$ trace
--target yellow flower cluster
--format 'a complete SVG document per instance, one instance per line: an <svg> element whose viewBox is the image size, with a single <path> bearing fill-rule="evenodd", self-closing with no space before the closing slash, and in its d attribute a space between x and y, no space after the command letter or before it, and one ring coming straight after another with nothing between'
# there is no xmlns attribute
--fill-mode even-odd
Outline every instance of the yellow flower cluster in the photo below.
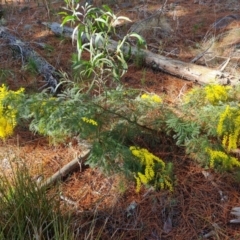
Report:
<svg viewBox="0 0 240 240"><path fill-rule="evenodd" d="M237 148L240 134L240 118L239 111L235 108L231 108L228 104L225 109L220 116L217 128L217 133L219 136L223 136L222 143L222 144L226 149L228 152L232 150ZM228 125L225 127L223 126Z"/></svg>
<svg viewBox="0 0 240 240"><path fill-rule="evenodd" d="M229 86L225 86L214 84L209 84L211 85L207 85L204 89L206 95L206 99L211 103L214 104L220 101L226 101L228 98L228 91L232 88Z"/></svg>
<svg viewBox="0 0 240 240"><path fill-rule="evenodd" d="M141 94L141 99L151 102L156 103L162 103L162 100L158 95L154 94L149 95L151 94L143 94L142 96Z"/></svg>
<svg viewBox="0 0 240 240"><path fill-rule="evenodd" d="M164 188L168 188L171 192L173 192L173 188L172 184L167 178L166 176L160 183L160 189L163 190Z"/></svg>
<svg viewBox="0 0 240 240"><path fill-rule="evenodd" d="M13 134L14 127L16 126L15 122L11 122L9 118L7 119L6 117L2 116L1 115L0 120L0 138L4 139L9 136ZM14 117L13 115L13 119L14 121ZM2 115L1 112L0 113Z"/></svg>
<svg viewBox="0 0 240 240"><path fill-rule="evenodd" d="M142 183L141 182L140 178L136 176L134 176L136 180L136 192L139 193L141 188Z"/></svg>
<svg viewBox="0 0 240 240"><path fill-rule="evenodd" d="M94 126L98 126L98 124L95 120L87 118L88 117L82 117L82 121L83 121L90 124Z"/></svg>
<svg viewBox="0 0 240 240"><path fill-rule="evenodd" d="M144 174L140 172L137 173L137 177L135 174L136 184L136 192L139 192L141 187L141 184L147 184L153 180L154 180L155 175L154 168L156 162L160 163L163 171L165 168L165 163L159 158L153 154L151 153L146 149L142 148L138 148L134 146L132 146L131 145L130 150L135 157L139 158L142 165L145 166ZM165 185L167 187L172 191L173 188L171 183L166 179L164 179L164 181L162 185L160 184L160 188L162 188L161 186L163 185L163 189Z"/></svg>
<svg viewBox="0 0 240 240"><path fill-rule="evenodd" d="M13 131L16 125L16 117L17 111L9 106L3 106L3 100L10 94L17 96L18 95L24 91L24 89L22 88L15 92L7 89L7 87L3 84L0 88L0 138L3 139L13 134Z"/></svg>
<svg viewBox="0 0 240 240"><path fill-rule="evenodd" d="M231 106L227 105L225 111L223 112L222 113L220 116L217 128L217 132L220 137L223 133L223 128L224 122L227 118L231 116L230 107Z"/></svg>
<svg viewBox="0 0 240 240"><path fill-rule="evenodd" d="M213 168L216 161L220 163L226 169L234 167L232 166L240 167L240 163L237 158L229 156L229 155L224 152L220 151L218 151L207 148L206 151L209 154L210 158L209 165L212 169Z"/></svg>
<svg viewBox="0 0 240 240"><path fill-rule="evenodd" d="M159 158L153 154L148 151L147 149L135 147L136 146L131 146L130 149L133 155L139 158L142 164L146 164L146 166L149 166L154 165L154 160L160 163L161 163L162 167L165 168L165 163Z"/></svg>

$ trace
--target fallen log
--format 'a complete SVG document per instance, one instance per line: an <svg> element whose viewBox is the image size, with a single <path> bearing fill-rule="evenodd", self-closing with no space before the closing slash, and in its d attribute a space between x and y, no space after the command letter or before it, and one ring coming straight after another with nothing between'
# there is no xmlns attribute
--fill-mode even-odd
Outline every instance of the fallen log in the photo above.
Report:
<svg viewBox="0 0 240 240"><path fill-rule="evenodd" d="M159 54L155 54L147 50L139 50L137 47L131 46L131 54L134 56L139 56L140 53L143 57L144 61L147 66L157 71L162 71L182 79L188 80L202 85L212 83L220 84L225 85L236 85L240 83L240 78L236 76L230 74L230 73L198 65L191 63L184 62L179 60L169 58ZM69 38L76 39L77 37L77 31L73 36L73 29L68 27L63 27L58 23L55 22L51 23L43 22L42 24L50 28L53 33L57 35L61 35ZM118 42L111 40L107 46L109 51L116 51L117 46ZM129 52L129 48L126 44L122 49L122 50L127 53ZM83 35L82 41L86 41L88 39ZM102 43L97 43L99 47Z"/></svg>
<svg viewBox="0 0 240 240"><path fill-rule="evenodd" d="M2 27L0 27L0 38L1 38L7 41L8 45L21 57L23 64L26 62L30 61L34 61L35 64L38 72L43 76L46 82L45 86L50 88L51 92L55 92L57 87L58 83L59 74L55 68L36 52L26 43L22 41L10 33L6 28Z"/></svg>
<svg viewBox="0 0 240 240"><path fill-rule="evenodd" d="M82 163L82 162L86 160L90 154L90 150L87 150L81 154L82 155L74 159L62 167L60 170L55 173L44 182L39 185L38 187L41 188L49 188L50 186L55 184L56 182L61 180L79 168Z"/></svg>

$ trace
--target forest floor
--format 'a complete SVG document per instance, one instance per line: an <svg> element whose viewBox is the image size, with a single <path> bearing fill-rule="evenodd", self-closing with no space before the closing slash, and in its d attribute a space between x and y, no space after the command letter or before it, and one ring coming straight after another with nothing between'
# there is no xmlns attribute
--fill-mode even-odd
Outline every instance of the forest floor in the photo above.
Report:
<svg viewBox="0 0 240 240"><path fill-rule="evenodd" d="M104 176L98 169L91 169L84 165L80 171L76 171L58 185L65 203L75 214L76 224L82 225L81 232L88 228L94 217L95 221L92 240L97 234L102 228L102 239L134 239L145 240L170 239L174 240L215 239L240 239L240 225L228 223L232 217L230 213L232 208L240 205L240 187L229 173L221 174L207 170L210 176L206 177L206 170L195 163L185 154L184 149L175 146L173 141L166 139L156 152L160 157L170 159L175 164L174 173L176 180L173 194L166 191L157 192L152 189L142 188L139 194L135 193L135 182L129 182L119 175ZM240 4L238 0L199 0L177 1L173 0L125 1L113 1L103 1L111 6L115 14L127 16L135 22L148 16L158 9L164 10L156 33L140 32L147 40L149 50L182 61L189 62L206 49L209 42L214 36L214 43L207 55L195 63L214 68L220 68L230 56L231 60L227 67L229 71L239 71L238 52L240 41L240 34L231 35L229 31L240 28L239 14ZM71 76L71 56L76 50L71 41L55 35L40 23L55 21L61 23L62 19L58 14L65 5L63 1L23 2L19 1L13 2L3 1L1 7L4 11L0 23L6 27L10 32L28 44L56 68L67 73ZM0 144L0 167L6 174L11 174L11 160L17 161L26 164L34 180L40 175L46 179L67 163L78 156L84 150L74 138L60 145L52 146L47 138L32 133L26 128L16 128L15 134ZM154 71L148 68L140 67L130 63L128 72L121 78L124 86L142 89L159 94L166 94L167 101L173 103L181 98L184 93L193 87L194 83L177 78L166 73ZM41 76L23 67L20 59L14 57L4 41L0 39L0 83L6 83L13 90L23 87L29 92L35 92L44 84ZM227 16L234 16L226 18L216 27L212 27L217 20ZM131 26L125 25L120 30L124 32ZM101 6L100 1L93 1L96 5ZM39 43L45 43L45 48L41 47Z"/></svg>

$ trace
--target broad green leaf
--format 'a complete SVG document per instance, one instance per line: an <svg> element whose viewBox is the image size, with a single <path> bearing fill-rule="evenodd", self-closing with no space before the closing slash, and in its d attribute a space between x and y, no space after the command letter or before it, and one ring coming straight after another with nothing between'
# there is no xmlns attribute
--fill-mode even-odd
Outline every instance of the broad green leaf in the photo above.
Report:
<svg viewBox="0 0 240 240"><path fill-rule="evenodd" d="M66 23L70 21L74 21L75 19L75 17L73 16L68 16L64 18L62 22L61 26L65 25Z"/></svg>
<svg viewBox="0 0 240 240"><path fill-rule="evenodd" d="M132 33L128 36L130 37L134 37L137 38L139 46L140 45L141 46L145 46L146 48L146 42L144 38L138 34L136 33Z"/></svg>

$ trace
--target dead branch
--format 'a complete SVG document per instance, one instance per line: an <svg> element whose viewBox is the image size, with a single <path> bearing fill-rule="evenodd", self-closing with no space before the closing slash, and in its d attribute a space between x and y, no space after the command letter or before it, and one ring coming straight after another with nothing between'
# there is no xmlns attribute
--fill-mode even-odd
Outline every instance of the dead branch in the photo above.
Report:
<svg viewBox="0 0 240 240"><path fill-rule="evenodd" d="M58 171L55 173L44 182L43 183L39 185L39 189L40 188L46 187L47 188L64 178L68 175L75 171L76 169L80 168L80 164L87 159L90 154L90 150L87 150L81 154L82 155L74 159L65 165Z"/></svg>
<svg viewBox="0 0 240 240"><path fill-rule="evenodd" d="M58 80L59 74L55 68L36 52L26 43L22 41L10 33L6 28L2 27L0 27L0 38L2 38L7 41L9 46L21 57L23 64L31 60L34 61L35 64L38 72L44 77L46 82L47 82L46 86L50 87L52 92L55 92L58 84Z"/></svg>
<svg viewBox="0 0 240 240"><path fill-rule="evenodd" d="M221 71L198 65L192 63L188 63L178 60L173 59L157 54L155 54L147 50L141 50L133 46L131 48L131 54L134 56L139 56L139 54L142 54L145 61L146 66L150 67L157 71L162 71L177 77L187 80L192 81L199 84L205 84L214 83L226 85L234 85L239 84L240 79L236 76L231 75L230 73ZM77 31L73 36L73 29L68 27L61 27L61 25L55 22L51 23L42 23L48 27L57 35L61 35L75 39L77 38ZM118 44L115 40L110 40L107 47L109 51L115 52ZM129 47L125 45L122 50L127 53L129 52ZM83 41L86 41L86 38L83 34ZM103 43L96 43L99 47Z"/></svg>

